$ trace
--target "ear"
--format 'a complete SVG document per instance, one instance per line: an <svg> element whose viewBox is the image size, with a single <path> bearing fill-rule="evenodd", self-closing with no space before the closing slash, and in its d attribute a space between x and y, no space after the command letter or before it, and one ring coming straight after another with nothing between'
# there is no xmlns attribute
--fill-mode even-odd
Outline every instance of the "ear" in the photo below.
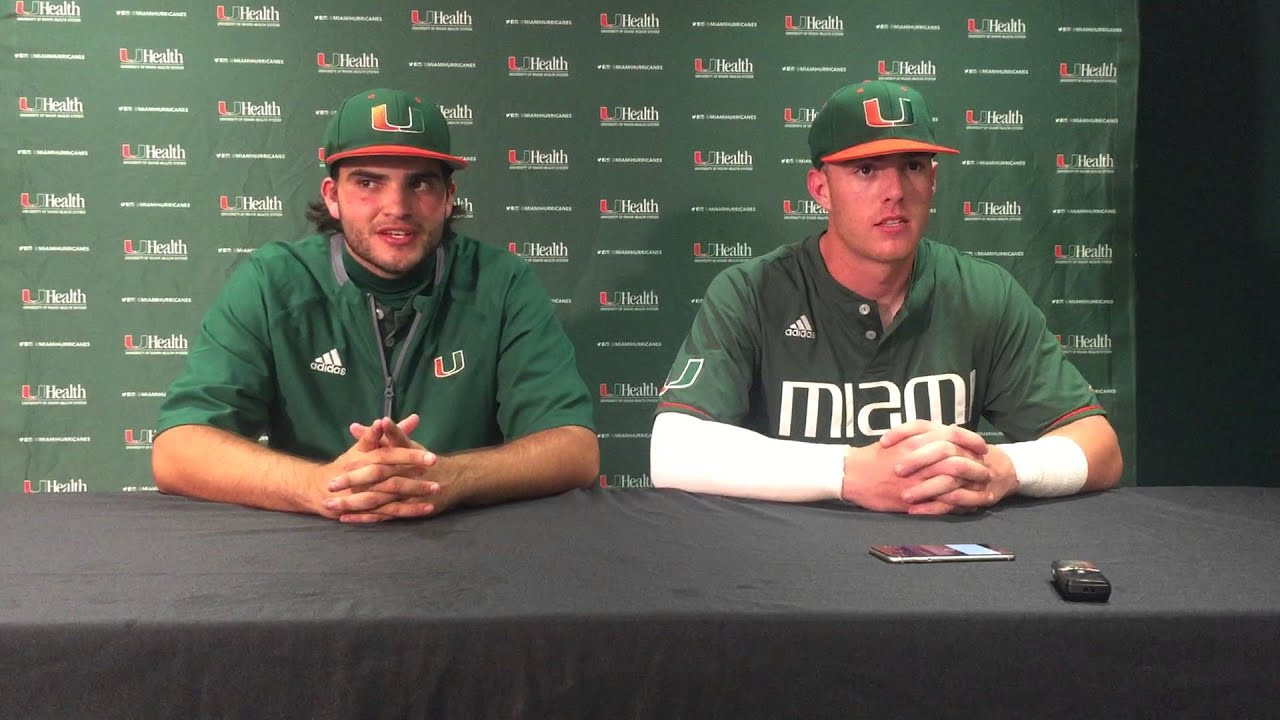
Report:
<svg viewBox="0 0 1280 720"><path fill-rule="evenodd" d="M450 179L446 191L446 205L448 209L449 216L452 216L454 201L456 194L456 184Z"/></svg>
<svg viewBox="0 0 1280 720"><path fill-rule="evenodd" d="M935 160L931 160L931 171L932 175L931 180L931 191L936 193L936 189L937 173L939 167L938 163L935 158Z"/></svg>
<svg viewBox="0 0 1280 720"><path fill-rule="evenodd" d="M807 184L808 190L812 198L828 212L831 210L830 197L830 191L828 178L823 168L812 168L808 171L807 178Z"/></svg>
<svg viewBox="0 0 1280 720"><path fill-rule="evenodd" d="M340 220L339 207L337 197L337 182L332 178L326 176L322 182L320 191L322 198L328 209L330 216L336 220Z"/></svg>

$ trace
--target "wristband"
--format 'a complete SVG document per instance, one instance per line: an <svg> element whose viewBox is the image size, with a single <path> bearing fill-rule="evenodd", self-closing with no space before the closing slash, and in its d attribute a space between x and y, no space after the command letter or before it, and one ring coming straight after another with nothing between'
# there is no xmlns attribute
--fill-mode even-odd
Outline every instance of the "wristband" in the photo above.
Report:
<svg viewBox="0 0 1280 720"><path fill-rule="evenodd" d="M1088 473L1088 461L1084 452L1076 442L1062 436L1051 436L1032 441L999 445L1009 458L1020 484L1018 494L1035 497L1056 497L1074 494L1084 486Z"/></svg>

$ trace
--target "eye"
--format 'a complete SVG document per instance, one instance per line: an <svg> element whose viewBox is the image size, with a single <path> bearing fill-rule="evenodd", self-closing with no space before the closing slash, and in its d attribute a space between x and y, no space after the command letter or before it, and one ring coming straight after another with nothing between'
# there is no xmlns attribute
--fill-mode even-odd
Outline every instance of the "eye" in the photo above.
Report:
<svg viewBox="0 0 1280 720"><path fill-rule="evenodd" d="M923 171L926 167L924 161L918 159L914 159L909 161L907 166L910 171L915 172Z"/></svg>
<svg viewBox="0 0 1280 720"><path fill-rule="evenodd" d="M869 164L863 164L855 166L854 171L857 174L865 176L870 176L874 171L874 167Z"/></svg>
<svg viewBox="0 0 1280 720"><path fill-rule="evenodd" d="M428 178L420 178L415 181L412 186L415 191L422 192L433 192L440 186L441 182L438 178L432 177Z"/></svg>
<svg viewBox="0 0 1280 720"><path fill-rule="evenodd" d="M365 177L356 178L357 187L364 189L369 189L375 187L376 183L373 179Z"/></svg>

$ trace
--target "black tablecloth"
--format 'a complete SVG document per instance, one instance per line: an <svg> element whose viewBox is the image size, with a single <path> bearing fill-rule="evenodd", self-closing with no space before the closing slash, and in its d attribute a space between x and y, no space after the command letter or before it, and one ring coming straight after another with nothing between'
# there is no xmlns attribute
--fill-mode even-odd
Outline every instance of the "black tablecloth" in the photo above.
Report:
<svg viewBox="0 0 1280 720"><path fill-rule="evenodd" d="M576 491L558 497L369 527L154 495L6 496L0 516L0 716L16 718L402 718L543 717L547 718L1280 717L1280 488L1126 488L1068 500L1014 501L989 512L939 520L875 514L835 505L794 506L656 491ZM869 544L988 541L1018 553L1014 562L894 566L868 555ZM1059 558L1092 560L1110 577L1115 589L1108 604L1065 603L1049 583L1049 563Z"/></svg>

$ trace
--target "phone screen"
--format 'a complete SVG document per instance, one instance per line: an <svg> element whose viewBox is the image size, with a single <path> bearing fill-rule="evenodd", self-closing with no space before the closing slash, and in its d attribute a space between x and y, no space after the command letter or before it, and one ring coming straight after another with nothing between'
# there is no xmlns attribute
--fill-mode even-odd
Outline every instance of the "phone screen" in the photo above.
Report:
<svg viewBox="0 0 1280 720"><path fill-rule="evenodd" d="M870 553L886 561L898 563L908 562L965 561L996 560L1014 560L1014 555L1006 550L990 545L978 543L953 543L949 544L883 545L871 546Z"/></svg>

